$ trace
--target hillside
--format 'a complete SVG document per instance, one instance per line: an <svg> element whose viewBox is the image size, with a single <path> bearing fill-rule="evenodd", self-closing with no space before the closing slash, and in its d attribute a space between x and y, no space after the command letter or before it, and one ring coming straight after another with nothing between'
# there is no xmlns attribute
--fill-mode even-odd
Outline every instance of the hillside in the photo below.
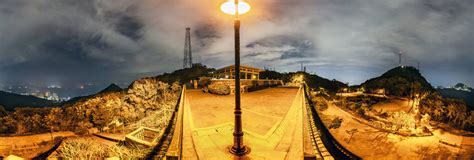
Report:
<svg viewBox="0 0 474 160"><path fill-rule="evenodd" d="M165 73L161 75L155 77L160 80L169 84L171 84L177 81L181 84L188 83L192 80L198 79L199 77L206 76L211 76L212 72L216 70L213 68L209 68L205 66L196 65L191 68L180 69L175 71L171 73Z"/></svg>
<svg viewBox="0 0 474 160"><path fill-rule="evenodd" d="M284 75L286 74L275 71L266 70L262 72L260 72L260 79L282 79L286 76Z"/></svg>
<svg viewBox="0 0 474 160"><path fill-rule="evenodd" d="M305 80L309 87L314 88L323 88L333 93L334 93L343 88L345 88L350 87L346 84L341 82L334 79L332 80L327 79L314 74L304 73L306 74L305 79Z"/></svg>
<svg viewBox="0 0 474 160"><path fill-rule="evenodd" d="M135 123L148 116L157 114L162 112L163 108L170 108L176 105L181 86L171 85L162 82L155 78L143 78L133 82L127 89L117 92L110 92L100 93L83 98L76 101L67 103L60 108L19 108L4 117L0 117L0 134L16 134L41 133L48 132L50 129L54 131L71 131L82 134L86 134L90 128L97 128L105 132L109 132L111 127L122 126L121 131L128 131L136 128ZM149 127L158 127L152 125L160 125L154 120ZM142 122L143 126L149 123Z"/></svg>
<svg viewBox="0 0 474 160"><path fill-rule="evenodd" d="M55 102L44 99L38 98L39 97L20 95L18 94L1 91L0 92L0 104L2 107L3 105L6 110L13 111L15 107L42 107L53 106Z"/></svg>
<svg viewBox="0 0 474 160"><path fill-rule="evenodd" d="M421 74L416 68L409 66L401 66L392 69L386 72L379 77L373 78L361 84L361 86L365 88L368 92L378 89L385 89L386 94L390 95L406 97L414 90L419 91L435 91L431 85Z"/></svg>
<svg viewBox="0 0 474 160"><path fill-rule="evenodd" d="M319 76L315 74L311 74L304 72L299 72L281 73L274 71L264 70L266 71L261 72L260 74L260 78L263 79L280 79L284 81L285 83L291 81L292 77L299 75L304 75L304 79L310 88L323 88L329 91L334 93L338 91L338 90L342 88L349 87L345 84L341 82L334 79L332 80L327 79Z"/></svg>

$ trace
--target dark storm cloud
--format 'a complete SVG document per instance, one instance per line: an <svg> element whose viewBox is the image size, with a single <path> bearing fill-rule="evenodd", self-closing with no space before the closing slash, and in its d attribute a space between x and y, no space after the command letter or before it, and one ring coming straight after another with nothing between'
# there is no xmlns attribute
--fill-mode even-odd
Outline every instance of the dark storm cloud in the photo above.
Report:
<svg viewBox="0 0 474 160"><path fill-rule="evenodd" d="M22 81L34 79L37 81L55 79L61 83L75 81L105 81L130 80L140 75L151 75L174 70L181 66L184 43L184 27L192 27L193 58L213 67L222 67L233 62L233 38L232 17L223 15L216 10L220 1L203 1L199 3L189 0L136 0L0 0L0 82L8 80ZM397 54L399 50L404 50L403 61L404 65L415 65L421 63L422 71L434 85L448 85L458 82L463 82L474 86L474 82L470 76L473 72L474 62L473 50L474 34L471 30L474 26L474 2L467 0L335 0L260 0L250 2L255 8L247 15L242 16L242 63L259 67L270 67L282 71L296 71L303 62L310 71L332 79L336 78L352 84L360 83L397 65L398 61Z"/></svg>
<svg viewBox="0 0 474 160"><path fill-rule="evenodd" d="M120 74L127 69L130 65L134 65L135 55L140 54L143 23L136 17L135 5L124 1L113 1L117 3L91 0L85 1L64 0L60 1L50 0L20 1L8 1L0 1L0 9L8 11L0 15L1 22L0 27L0 64L3 81L29 82L34 79L37 81L53 79L60 79L64 82L111 81L107 75Z"/></svg>
<svg viewBox="0 0 474 160"><path fill-rule="evenodd" d="M312 56L310 52L314 52L315 48L314 44L302 35L279 35L275 36L272 36L263 38L251 43L245 46L248 48L254 48L259 46L266 47L290 46L293 48L285 52L281 55L281 59L283 59L295 57L301 58L303 57L307 57Z"/></svg>

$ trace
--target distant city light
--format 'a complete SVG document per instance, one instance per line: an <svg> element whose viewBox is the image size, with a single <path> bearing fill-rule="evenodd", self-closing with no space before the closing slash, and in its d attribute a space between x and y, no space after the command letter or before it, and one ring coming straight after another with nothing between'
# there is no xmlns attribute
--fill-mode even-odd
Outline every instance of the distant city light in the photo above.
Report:
<svg viewBox="0 0 474 160"><path fill-rule="evenodd" d="M46 88L52 89L59 88L57 89L63 88L61 86L57 85L51 85Z"/></svg>

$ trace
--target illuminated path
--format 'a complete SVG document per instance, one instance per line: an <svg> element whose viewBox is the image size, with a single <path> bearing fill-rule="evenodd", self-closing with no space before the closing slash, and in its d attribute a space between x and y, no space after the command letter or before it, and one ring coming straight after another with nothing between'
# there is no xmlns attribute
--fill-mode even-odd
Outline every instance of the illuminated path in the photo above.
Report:
<svg viewBox="0 0 474 160"><path fill-rule="evenodd" d="M317 113L314 105L308 102L310 97L304 87L298 88L279 88L271 88L242 95L244 144L251 148L251 152L245 157L235 157L227 151L232 144L234 96L220 96L204 93L200 90L191 90L183 92L179 105L176 121L173 122L174 129L171 144L162 147L167 148L165 154L167 159L362 159L342 146L330 133Z"/></svg>
<svg viewBox="0 0 474 160"><path fill-rule="evenodd" d="M252 151L247 157L251 159L303 159L305 155L312 155L311 142L308 137L305 144L305 135L304 120L304 114L302 105L304 104L303 91L296 88L271 88L263 90L249 93L243 93L242 98L244 139L244 143L250 147ZM199 90L189 90L186 94L183 117L183 134L182 159L229 159L234 158L232 154L228 153L227 148L232 144L234 96L219 96L210 94L206 94ZM306 150L304 145L309 145Z"/></svg>

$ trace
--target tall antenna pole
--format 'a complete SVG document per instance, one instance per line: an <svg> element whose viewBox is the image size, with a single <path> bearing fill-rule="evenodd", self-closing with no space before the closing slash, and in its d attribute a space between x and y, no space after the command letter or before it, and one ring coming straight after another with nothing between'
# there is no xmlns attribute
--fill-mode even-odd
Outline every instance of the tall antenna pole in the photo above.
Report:
<svg viewBox="0 0 474 160"><path fill-rule="evenodd" d="M186 29L185 43L184 52L183 64L183 68L191 68L192 66L192 55L190 35L190 29L188 26Z"/></svg>
<svg viewBox="0 0 474 160"><path fill-rule="evenodd" d="M399 52L399 66L402 66L401 59L403 51L401 49Z"/></svg>

